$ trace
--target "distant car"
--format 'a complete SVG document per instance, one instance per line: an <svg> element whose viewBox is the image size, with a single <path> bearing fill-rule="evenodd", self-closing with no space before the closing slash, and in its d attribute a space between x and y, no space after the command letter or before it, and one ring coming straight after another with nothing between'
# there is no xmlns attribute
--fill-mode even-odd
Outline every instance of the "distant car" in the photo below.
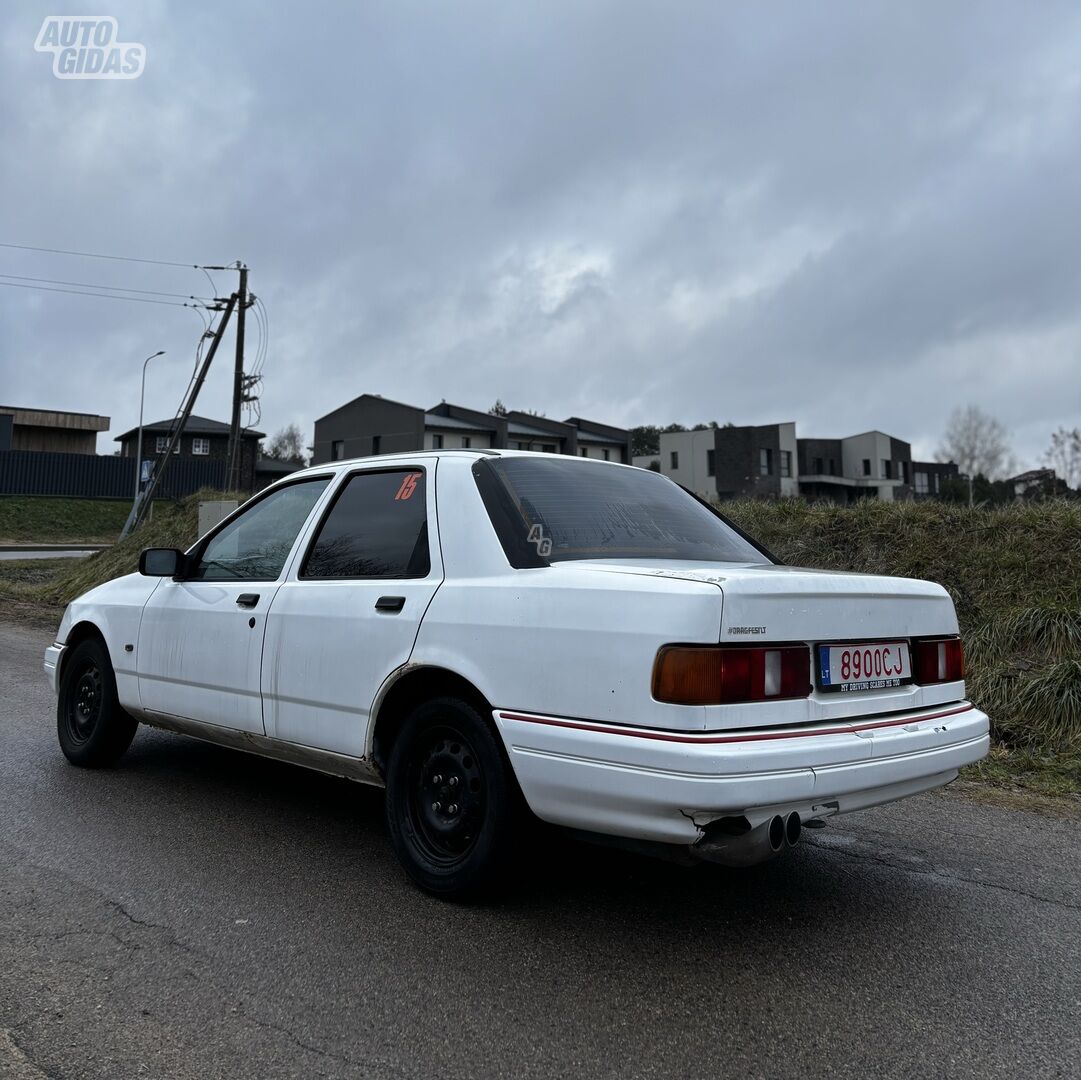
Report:
<svg viewBox="0 0 1081 1080"><path fill-rule="evenodd" d="M475 892L498 876L519 844L528 812L547 822L665 852L731 864L760 862L798 841L802 826L944 785L988 751L988 717L965 699L962 646L952 601L936 583L784 567L713 509L657 472L550 454L461 450L386 456L311 467L259 493L189 550L144 550L139 572L93 589L69 605L44 664L58 698L58 735L64 754L78 766L110 765L128 748L139 722L386 787L386 819L396 853L415 882L438 895Z"/></svg>

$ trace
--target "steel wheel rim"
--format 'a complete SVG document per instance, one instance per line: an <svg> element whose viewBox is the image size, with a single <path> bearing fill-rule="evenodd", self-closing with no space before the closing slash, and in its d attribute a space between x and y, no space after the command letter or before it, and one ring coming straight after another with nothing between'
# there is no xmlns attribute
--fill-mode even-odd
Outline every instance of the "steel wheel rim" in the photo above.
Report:
<svg viewBox="0 0 1081 1080"><path fill-rule="evenodd" d="M469 740L456 728L450 725L438 725L425 733L411 764L407 778L407 812L417 844L428 861L448 868L465 860L473 850L484 821L487 798L483 775L478 758Z"/></svg>
<svg viewBox="0 0 1081 1080"><path fill-rule="evenodd" d="M103 692L101 673L96 664L90 661L73 678L70 686L67 713L69 731L75 742L86 742L90 737L101 715Z"/></svg>

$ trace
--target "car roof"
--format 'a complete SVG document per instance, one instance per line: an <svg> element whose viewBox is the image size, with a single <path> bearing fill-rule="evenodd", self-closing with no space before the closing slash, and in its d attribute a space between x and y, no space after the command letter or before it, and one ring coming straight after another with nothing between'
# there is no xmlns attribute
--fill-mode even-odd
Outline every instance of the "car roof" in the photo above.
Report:
<svg viewBox="0 0 1081 1080"><path fill-rule="evenodd" d="M564 455L545 452L489 448L451 448L439 450L420 450L408 452L391 453L331 461L309 466L291 475L321 471L331 468L336 470L374 462L389 463L404 461L413 461L419 458L466 458L478 459L496 457L508 457L549 459L556 458L567 461L574 461L596 465L607 465L623 468L636 468L632 465L595 458L587 458L574 455Z"/></svg>

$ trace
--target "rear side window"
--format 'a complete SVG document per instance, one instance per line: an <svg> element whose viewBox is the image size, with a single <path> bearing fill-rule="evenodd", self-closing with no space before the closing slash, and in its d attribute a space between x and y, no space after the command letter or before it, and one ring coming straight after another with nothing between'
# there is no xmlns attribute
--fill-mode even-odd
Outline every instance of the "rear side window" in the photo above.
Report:
<svg viewBox="0 0 1081 1080"><path fill-rule="evenodd" d="M355 578L415 578L427 576L430 570L424 471L415 469L358 473L349 478L337 495L315 538L301 571L300 577L330 579Z"/></svg>

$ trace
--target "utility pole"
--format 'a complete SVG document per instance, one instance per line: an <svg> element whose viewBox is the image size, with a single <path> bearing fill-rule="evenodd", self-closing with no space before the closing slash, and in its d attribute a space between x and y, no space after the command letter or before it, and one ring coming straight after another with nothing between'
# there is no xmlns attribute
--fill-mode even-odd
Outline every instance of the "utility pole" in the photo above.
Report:
<svg viewBox="0 0 1081 1080"><path fill-rule="evenodd" d="M239 278L236 313L237 321L233 396L228 456L227 485L228 490L234 491L239 489L242 456L241 451L241 410L245 396L244 371L245 317L249 304L248 283L248 268L243 265L238 265Z"/></svg>
<svg viewBox="0 0 1081 1080"><path fill-rule="evenodd" d="M150 478L145 489L138 494L120 537L121 540L141 524L155 492L170 461L174 450L183 433L216 352L237 302L237 294L232 294L224 307L222 317L209 349L174 422L164 455L157 458Z"/></svg>

